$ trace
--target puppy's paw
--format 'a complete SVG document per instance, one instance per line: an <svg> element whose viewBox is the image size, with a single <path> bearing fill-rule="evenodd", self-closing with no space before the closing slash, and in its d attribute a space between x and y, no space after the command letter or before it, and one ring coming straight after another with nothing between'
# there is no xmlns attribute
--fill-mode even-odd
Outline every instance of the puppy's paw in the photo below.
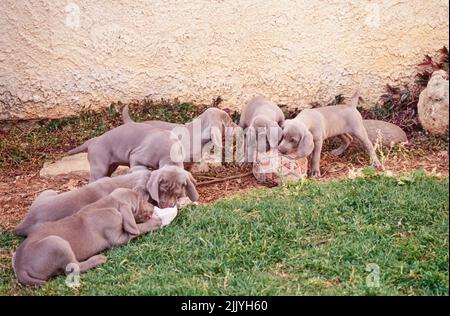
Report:
<svg viewBox="0 0 450 316"><path fill-rule="evenodd" d="M107 257L103 255L97 255L96 258L96 262L97 260L98 264L102 264L106 262L107 261Z"/></svg>
<svg viewBox="0 0 450 316"><path fill-rule="evenodd" d="M321 175L320 170L311 170L310 175L310 177L317 178L319 178Z"/></svg>
<svg viewBox="0 0 450 316"><path fill-rule="evenodd" d="M160 218L162 223L161 227L167 226L168 225L174 220L177 215L177 207L161 209L157 207L155 207L154 210L154 214Z"/></svg>
<svg viewBox="0 0 450 316"><path fill-rule="evenodd" d="M373 160L371 165L375 168L378 169L382 169L383 167L381 163L378 159L374 160Z"/></svg>

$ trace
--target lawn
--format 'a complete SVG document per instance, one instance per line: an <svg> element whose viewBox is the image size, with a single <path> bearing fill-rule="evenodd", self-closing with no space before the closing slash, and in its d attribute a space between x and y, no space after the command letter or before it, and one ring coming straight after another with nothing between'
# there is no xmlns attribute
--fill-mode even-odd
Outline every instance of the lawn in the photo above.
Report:
<svg viewBox="0 0 450 316"><path fill-rule="evenodd" d="M393 178L375 175L352 179L326 182L310 180L289 184L273 189L256 189L241 195L222 199L210 205L191 206L181 211L178 218L169 226L158 232L144 236L126 246L107 251L108 263L81 275L81 286L75 289L65 286L65 277L54 278L47 285L37 289L20 287L16 284L11 266L11 253L21 240L11 233L0 233L0 295L29 295L230 295L448 295L449 287L449 238L449 179L437 179L417 172L411 176Z"/></svg>

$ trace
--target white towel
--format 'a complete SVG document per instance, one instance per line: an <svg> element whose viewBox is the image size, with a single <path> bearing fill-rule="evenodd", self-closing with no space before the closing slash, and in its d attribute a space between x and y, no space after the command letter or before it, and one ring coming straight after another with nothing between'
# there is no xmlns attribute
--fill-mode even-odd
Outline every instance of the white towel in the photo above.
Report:
<svg viewBox="0 0 450 316"><path fill-rule="evenodd" d="M154 209L155 214L161 219L162 223L162 227L163 227L170 224L175 218L177 215L177 208L176 206L172 208L167 208L161 209L155 206Z"/></svg>

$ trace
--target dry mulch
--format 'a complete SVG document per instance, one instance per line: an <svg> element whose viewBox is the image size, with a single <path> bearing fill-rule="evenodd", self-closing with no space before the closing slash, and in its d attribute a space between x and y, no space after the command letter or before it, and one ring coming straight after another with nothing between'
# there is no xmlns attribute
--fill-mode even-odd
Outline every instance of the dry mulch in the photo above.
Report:
<svg viewBox="0 0 450 316"><path fill-rule="evenodd" d="M39 178L39 166L31 168L15 170L13 174L0 173L0 231L11 231L23 218L32 202L39 193L47 189L54 189L60 191L67 191L83 185L88 182L84 176L73 175L55 178ZM390 153L388 157L380 157L387 171L394 174L402 174L422 167L429 173L439 176L448 176L448 151L433 152L426 154L418 149L414 155L404 154L400 151ZM368 160L364 152L351 150L342 157L334 157L327 152L323 153L321 164L322 177L320 181L348 178L351 173L367 166ZM226 196L234 195L253 188L262 187L253 176L249 175L244 177L206 185L197 185L200 197L199 203L209 203ZM251 171L251 167L229 165L211 168L207 173L193 173L199 183L213 179L228 177L241 174L246 174Z"/></svg>
<svg viewBox="0 0 450 316"><path fill-rule="evenodd" d="M18 171L19 175L10 175L0 174L0 231L11 231L23 218L34 199L43 191L49 189L53 189L59 191L67 191L79 187L88 183L88 179L80 175L70 175L52 178L40 178L38 169L33 172L22 172ZM258 184L253 176L248 176L240 178L208 185L198 185L199 199L199 203L209 203L225 196L228 196L249 189L263 186ZM231 166L226 168L222 166L212 169L207 174L194 174L199 183L203 181L207 181L211 178L219 178L248 173L250 169L245 167Z"/></svg>

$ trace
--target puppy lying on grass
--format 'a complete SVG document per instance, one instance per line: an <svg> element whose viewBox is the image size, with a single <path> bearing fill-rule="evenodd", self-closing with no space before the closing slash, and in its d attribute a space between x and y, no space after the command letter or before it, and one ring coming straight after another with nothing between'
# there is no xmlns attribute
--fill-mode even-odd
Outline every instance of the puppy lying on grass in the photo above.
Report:
<svg viewBox="0 0 450 316"><path fill-rule="evenodd" d="M306 109L300 112L295 119L286 120L283 127L283 138L278 150L283 154L297 153L299 157L304 157L309 156L312 152L311 163L310 176L316 177L320 177L320 169L319 167L323 141L329 137L340 136L344 144L332 153L337 155L343 152L351 141L353 136L359 139L366 148L368 152L373 166L377 168L381 168L381 164L378 159L371 141L369 140L361 115L357 109L360 96L359 91L354 94L351 100L350 104L343 105L329 106L312 109Z"/></svg>
<svg viewBox="0 0 450 316"><path fill-rule="evenodd" d="M161 208L174 207L179 199L186 193L189 198L193 201L198 201L198 193L195 187L196 182L192 175L187 171L178 167L172 166L165 166L160 169L154 171L144 170L139 170L123 175L110 178L106 177L98 180L80 188L75 189L71 191L62 193L52 190L46 190L39 195L32 204L25 218L15 229L15 233L19 235L25 236L29 234L35 229L46 222L55 221L72 215L77 212L83 207L99 200L119 188L125 188L132 189L140 194L141 198L147 202L150 198L156 202Z"/></svg>
<svg viewBox="0 0 450 316"><path fill-rule="evenodd" d="M137 193L129 189L120 188L115 190L107 196L81 209L78 213L57 221L45 223L31 233L28 237L18 248L12 259L14 271L19 282L26 285L42 285L51 277L65 272L68 264L77 264L81 273L105 262L107 258L102 255L97 255L103 250L128 243L132 239L166 225L176 217L176 209L166 212L162 211L154 212L154 207L141 199Z"/></svg>
<svg viewBox="0 0 450 316"><path fill-rule="evenodd" d="M177 166L183 169L183 160L184 154L181 142L168 131L153 127L147 124L131 122L120 126L87 141L83 144L69 151L69 155L87 151L90 165L90 182L92 182L106 176L110 176L119 165L126 165L131 168L143 166L152 169L157 169L167 165Z"/></svg>

